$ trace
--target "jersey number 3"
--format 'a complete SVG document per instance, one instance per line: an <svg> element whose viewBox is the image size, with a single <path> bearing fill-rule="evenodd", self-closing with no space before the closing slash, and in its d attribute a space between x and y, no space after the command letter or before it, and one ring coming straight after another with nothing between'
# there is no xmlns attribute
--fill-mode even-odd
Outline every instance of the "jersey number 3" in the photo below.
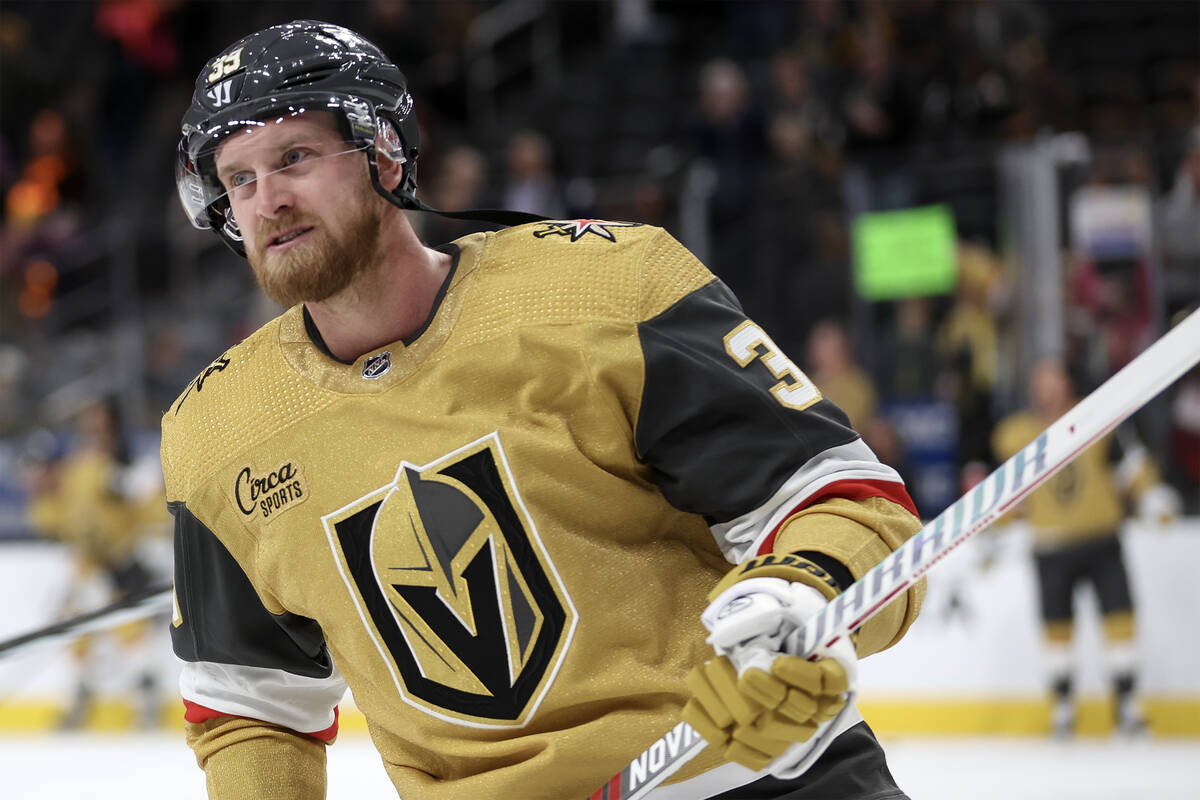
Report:
<svg viewBox="0 0 1200 800"><path fill-rule="evenodd" d="M821 400L822 396L814 383L788 358L783 354L769 336L754 322L746 320L724 336L725 350L741 368L746 368L759 359L778 381L768 390L782 406L797 410L804 410Z"/></svg>

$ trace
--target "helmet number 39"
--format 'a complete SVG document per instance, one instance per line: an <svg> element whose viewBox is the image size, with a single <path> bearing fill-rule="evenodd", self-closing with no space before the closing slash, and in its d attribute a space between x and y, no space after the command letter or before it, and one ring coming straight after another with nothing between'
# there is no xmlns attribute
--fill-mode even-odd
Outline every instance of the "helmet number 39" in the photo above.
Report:
<svg viewBox="0 0 1200 800"><path fill-rule="evenodd" d="M238 70L241 66L241 58L242 48L239 48L229 53L216 59L208 76L208 81L210 84ZM228 86L225 91L228 92Z"/></svg>

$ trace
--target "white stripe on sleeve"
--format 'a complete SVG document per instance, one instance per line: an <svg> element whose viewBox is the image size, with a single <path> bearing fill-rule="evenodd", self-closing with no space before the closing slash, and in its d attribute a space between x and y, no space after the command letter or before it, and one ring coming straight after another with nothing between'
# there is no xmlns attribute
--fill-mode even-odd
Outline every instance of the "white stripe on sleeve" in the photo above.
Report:
<svg viewBox="0 0 1200 800"><path fill-rule="evenodd" d="M797 507L825 487L837 481L879 481L903 483L899 475L893 468L881 463L867 445L859 438L847 444L827 449L811 459L788 478L776 493L761 506L732 520L711 526L711 531L726 558L732 563L739 563L755 553L765 537Z"/></svg>
<svg viewBox="0 0 1200 800"><path fill-rule="evenodd" d="M314 733L328 729L334 722L334 708L346 693L346 684L336 667L329 678L311 678L276 669L203 662L184 662L180 678L180 689L183 699L218 712L265 721L304 733Z"/></svg>

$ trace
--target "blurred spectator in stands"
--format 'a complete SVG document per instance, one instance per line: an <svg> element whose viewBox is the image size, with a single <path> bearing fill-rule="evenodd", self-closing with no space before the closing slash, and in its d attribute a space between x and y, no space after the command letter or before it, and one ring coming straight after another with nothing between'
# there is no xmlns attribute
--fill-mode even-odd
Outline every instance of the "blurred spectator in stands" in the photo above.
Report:
<svg viewBox="0 0 1200 800"><path fill-rule="evenodd" d="M847 68L853 59L853 47L848 20L848 4L837 0L804 0L800 19L797 25L796 38L797 46L810 67L820 71L817 77L823 83L832 77L831 72Z"/></svg>
<svg viewBox="0 0 1200 800"><path fill-rule="evenodd" d="M845 411L853 427L859 431L864 430L877 411L877 393L871 378L855 361L848 334L841 323L831 320L823 320L813 327L809 337L805 370L823 395Z"/></svg>
<svg viewBox="0 0 1200 800"><path fill-rule="evenodd" d="M749 82L741 66L726 57L705 62L700 73L698 111L688 128L692 151L703 166L711 171L715 179L706 204L710 249L705 263L738 294L750 316L763 316L769 304L763 285L764 277L759 260L757 232L752 223L752 217L760 199L761 175L767 152L765 125L761 111L751 103Z"/></svg>
<svg viewBox="0 0 1200 800"><path fill-rule="evenodd" d="M477 149L466 145L459 145L449 150L438 163L434 177L425 184L427 202L436 208L449 211L455 211L478 208L484 205L483 196L487 178L485 159ZM476 231L493 230L498 226L486 222L466 220L455 220L432 214L417 215L422 238L431 245L439 245Z"/></svg>
<svg viewBox="0 0 1200 800"><path fill-rule="evenodd" d="M1041 3L1025 0L985 1L967 4L954 4L961 19L961 38L965 45L957 53L959 64L959 85L956 94L957 111L962 120L962 133L972 140L994 141L1003 138L1026 138L1035 134L1049 113L1060 114L1061 110L1047 108L1047 99L1057 96L1055 74L1049 69L1042 44L1051 26Z"/></svg>
<svg viewBox="0 0 1200 800"><path fill-rule="evenodd" d="M509 139L506 150L506 167L507 171L503 193L503 208L544 215L553 219L562 219L566 212L560 181L555 171L550 143L542 133L527 129L513 134Z"/></svg>
<svg viewBox="0 0 1200 800"><path fill-rule="evenodd" d="M1200 297L1200 124L1188 133L1186 149L1182 157L1169 192L1159 201L1157 209L1157 225L1160 237L1166 298L1169 313Z"/></svg>
<svg viewBox="0 0 1200 800"><path fill-rule="evenodd" d="M404 70L411 87L419 87L415 105L422 110L421 128L434 128L430 141L445 141L447 137L438 127L444 124L466 126L469 121L469 90L467 76L468 33L475 18L486 10L486 6L465 0L442 0L438 2L412 2L408 0L367 0L362 32L385 52L403 60ZM342 3L353 11L357 4ZM333 20L343 24L351 20L339 20Z"/></svg>
<svg viewBox="0 0 1200 800"><path fill-rule="evenodd" d="M48 215L65 205L78 203L83 197L85 182L79 158L78 145L70 140L66 121L60 112L51 108L43 108L33 116L28 129L28 154L20 171L20 178L9 189L5 198L5 216L7 221L22 228L31 228Z"/></svg>
<svg viewBox="0 0 1200 800"><path fill-rule="evenodd" d="M1029 140L1046 129L1053 131L1065 131L1076 129L1078 116L1076 89L1071 80L1052 62L1047 53L1047 38L1041 34L1032 34L1009 44L1005 61L1009 73L1014 79L1014 108L1004 123L1002 133L1006 140Z"/></svg>
<svg viewBox="0 0 1200 800"><path fill-rule="evenodd" d="M64 116L56 109L44 108L35 113L27 128L27 154L19 169L19 176L4 195L4 220L0 232L0 281L8 285L3 294L17 299L17 309L5 308L5 312L19 311L25 317L40 318L49 312L57 279L53 258L66 244L83 231L85 224L83 203L87 182L81 145L73 139Z"/></svg>
<svg viewBox="0 0 1200 800"><path fill-rule="evenodd" d="M847 311L848 279L844 266L822 264L821 226L828 223L824 211L841 207L841 197L835 154L829 152L813 137L811 123L803 114L793 111L777 112L770 125L771 158L763 182L759 213L754 219L757 226L765 302L755 315L785 352L800 353L813 323L823 317Z"/></svg>
<svg viewBox="0 0 1200 800"><path fill-rule="evenodd" d="M1114 723L1121 734L1139 734L1146 728L1136 695L1137 663L1133 603L1118 535L1126 517L1125 496L1137 503L1139 516L1150 523L1170 522L1178 512L1178 497L1159 481L1157 467L1128 424L1090 447L1034 492L1020 506L1031 524L1050 686L1053 700L1052 726L1055 736L1071 736L1075 723L1072 639L1075 619L1074 596L1076 587L1085 581L1093 586L1102 612L1108 675L1111 681ZM1071 378L1062 363L1050 358L1037 363L1029 379L1029 409L1006 417L995 430L993 440L996 460L1007 460L1073 407L1078 399Z"/></svg>
<svg viewBox="0 0 1200 800"><path fill-rule="evenodd" d="M147 351L146 384L146 399L151 414L160 416L178 397L182 389L194 379L198 369L189 352L189 343L181 322L176 320L168 320L150 333ZM194 347L198 343L193 340L190 344Z"/></svg>
<svg viewBox="0 0 1200 800"><path fill-rule="evenodd" d="M634 208L633 219L662 227L668 225L668 218L671 208L671 203L659 183L647 178L642 178L637 181L633 192Z"/></svg>
<svg viewBox="0 0 1200 800"><path fill-rule="evenodd" d="M21 349L11 344L0 343L0 436L22 432L29 423L31 411L27 393L22 391L24 382L29 370L30 359Z"/></svg>
<svg viewBox="0 0 1200 800"><path fill-rule="evenodd" d="M95 9L94 28L101 39L111 42L107 60L108 71L98 80L100 91L96 111L99 125L96 131L103 166L108 168L116 189L125 196L131 167L145 174L150 174L145 161L145 134L147 117L156 110L155 95L165 82L178 72L180 49L173 26L173 18L182 4L181 0L100 0Z"/></svg>
<svg viewBox="0 0 1200 800"><path fill-rule="evenodd" d="M1071 257L1067 290L1067 319L1070 362L1083 365L1087 389L1095 386L1121 368L1158 336L1160 323L1156 279L1157 265L1153 245L1153 212L1149 189L1153 174L1142 148L1131 145L1115 145L1096 149L1090 166L1087 184L1073 194L1070 201Z"/></svg>
<svg viewBox="0 0 1200 800"><path fill-rule="evenodd" d="M656 14L651 0L615 0L612 4L612 31L614 40L623 48L634 49L642 45L650 45L664 41L670 31L670 24L668 20Z"/></svg>
<svg viewBox="0 0 1200 800"><path fill-rule="evenodd" d="M769 111L775 120L784 115L795 116L802 120L815 144L825 149L840 150L844 139L844 132L840 121L832 109L828 92L822 91L820 86L815 84L803 55L797 50L788 48L776 52L771 58L771 91Z"/></svg>
<svg viewBox="0 0 1200 800"><path fill-rule="evenodd" d="M933 300L926 297L912 297L896 301L894 305L894 328L890 335L885 337L878 347L881 367L877 370L882 394L888 399L924 399L934 395L939 366L934 344Z"/></svg>
<svg viewBox="0 0 1200 800"><path fill-rule="evenodd" d="M992 411L992 400L997 378L998 351L997 308L1003 302L1002 271L998 258L991 250L981 245L960 242L958 250L958 282L954 303L937 331L937 352L948 376L958 418L959 439L958 448L960 473L968 464L977 463L988 465L992 463L991 432L995 422Z"/></svg>
<svg viewBox="0 0 1200 800"><path fill-rule="evenodd" d="M71 578L62 615L74 616L126 594L143 590L162 577L148 565L146 543L153 538L165 542L171 532L156 452L139 459L133 457L114 402L100 399L84 408L77 417L73 446L62 460L29 465L26 478L30 499L28 517L32 528L41 535L62 542L71 549L75 559L75 575ZM115 634L124 648L124 660L136 673L140 724L148 728L159 724L160 698L146 637L149 622L143 621L116 629ZM89 664L91 641L82 639L74 649L78 669L76 690L70 707L59 724L66 730L86 725L95 694L94 666Z"/></svg>
<svg viewBox="0 0 1200 800"><path fill-rule="evenodd" d="M875 20L874 24L860 23L856 30L855 66L840 99L843 125L846 131L846 152L845 189L847 210L852 218L863 212L909 207L915 202L917 186L909 162L915 144L919 114L919 97L903 67L897 60L883 23Z"/></svg>

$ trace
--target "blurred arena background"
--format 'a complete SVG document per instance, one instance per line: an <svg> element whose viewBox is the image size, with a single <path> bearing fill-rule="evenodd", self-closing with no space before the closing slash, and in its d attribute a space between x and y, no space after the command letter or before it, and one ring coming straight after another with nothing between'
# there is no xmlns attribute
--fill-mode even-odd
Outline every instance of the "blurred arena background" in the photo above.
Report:
<svg viewBox="0 0 1200 800"><path fill-rule="evenodd" d="M932 518L996 463L990 436L999 419L1024 406L1030 368L1045 355L1063 358L1085 394L1200 303L1200 2L1196 0L764 0L751 2L366 0L252 3L193 0L4 0L0 23L0 640L106 602L88 564L89 548L116 548L139 565L128 581L170 580L170 542L155 483L158 417L213 358L279 311L257 292L247 267L211 234L193 230L178 207L172 171L180 118L205 61L238 36L277 22L313 17L351 26L379 44L408 75L422 129L421 197L441 209L506 206L562 218L631 220L666 226L736 291L749 312L850 417L878 454L905 474L922 514ZM1157 776L1151 795L1185 798L1195 785L1183 777L1200 753L1200 584L1200 372L1194 370L1135 417L1135 427L1184 512L1167 526L1131 520L1122 534L1138 609L1138 649L1150 740L1112 743L1095 599L1085 592L1076 655L1081 665L1080 752L1046 740L1050 724L1028 529L1018 520L971 542L931 574L928 609L903 644L863 663L864 714L889 742L897 774L920 797L1130 797L1135 789L1114 779L1114 763ZM165 621L68 648L46 649L0 663L0 766L30 776L82 758L94 775L109 743L185 765L179 797L199 797L200 778L176 733L182 719ZM98 437L119 442L124 507L105 519L116 544L44 535L59 507L44 491L62 483L71 454ZM1050 775L1068 769L1074 789L1046 795L1000 780L1004 795L952 789L982 767L954 747L961 738L1054 788ZM443 242L479 228L415 213L425 240ZM938 789L936 751L961 762ZM113 789L73 795L143 797L113 776ZM351 707L344 717L345 741L364 735ZM73 794L67 783L51 784L50 797Z"/></svg>

